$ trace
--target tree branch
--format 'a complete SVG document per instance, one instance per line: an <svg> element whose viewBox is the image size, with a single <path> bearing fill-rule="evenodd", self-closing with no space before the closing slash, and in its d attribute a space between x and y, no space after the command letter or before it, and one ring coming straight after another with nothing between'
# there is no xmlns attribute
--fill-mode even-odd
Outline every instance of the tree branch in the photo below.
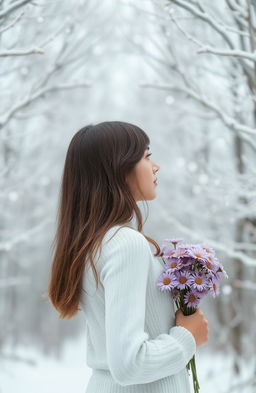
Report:
<svg viewBox="0 0 256 393"><path fill-rule="evenodd" d="M194 37L193 37L185 31L173 16L170 12L170 17L173 22L182 33L183 34L184 34L187 39L193 42L198 46L200 47L197 51L198 54L205 53L209 53L218 55L222 56L226 56L242 58L256 62L256 53L250 53L242 50L238 50L234 49L228 50L215 48L209 45L206 45L198 40Z"/></svg>
<svg viewBox="0 0 256 393"><path fill-rule="evenodd" d="M182 0L169 0L169 3L173 3L188 11L188 12L209 24L212 28L220 34L224 40L228 45L230 49L234 50L236 49L225 28L222 24L219 23L211 17L208 13L197 8L186 1ZM244 60L243 58L238 58L239 63L243 70L245 74L251 81L255 80L255 77L253 72L253 68L248 65ZM247 22L243 20L244 24L245 23ZM172 10L169 11L172 13Z"/></svg>
<svg viewBox="0 0 256 393"><path fill-rule="evenodd" d="M183 233L190 238L205 242L215 249L220 251L229 257L239 260L242 263L248 266L256 267L256 262L255 258L252 258L241 252L233 250L228 246L220 242L208 238L203 234L198 233L194 228L190 229L183 225L178 220L174 218L169 216L167 217L164 213L160 211L160 215L162 215L165 222L172 224Z"/></svg>
<svg viewBox="0 0 256 393"><path fill-rule="evenodd" d="M39 48L31 48L29 49L16 49L12 50L0 51L0 57L21 56L36 54L44 54L45 52L43 49Z"/></svg>
<svg viewBox="0 0 256 393"><path fill-rule="evenodd" d="M24 5L33 1L34 0L20 0L13 3L8 7L7 8L0 11L0 19L9 15L10 13Z"/></svg>
<svg viewBox="0 0 256 393"><path fill-rule="evenodd" d="M205 96L200 93L198 93L187 87L180 87L172 85L167 84L155 83L140 83L140 87L155 88L166 90L177 90L183 92L192 97L198 101L205 106L213 110L219 117L224 123L227 127L237 132L241 132L248 135L256 136L256 129L247 126L239 123L233 118L225 114L217 105L212 102ZM251 139L250 143L254 143L253 144L254 151L256 149L256 145Z"/></svg>
<svg viewBox="0 0 256 393"><path fill-rule="evenodd" d="M30 95L17 104L6 113L8 114L3 115L0 118L0 127L2 127L7 124L7 123L14 114L18 111L22 109L46 94L57 90L67 90L76 88L80 88L89 87L92 85L91 82L86 82L80 81L82 82L77 82L71 83L61 84L54 86L46 87L41 89Z"/></svg>
<svg viewBox="0 0 256 393"><path fill-rule="evenodd" d="M22 13L16 17L13 22L8 25L4 27L0 30L0 34L1 34L13 27L22 17L25 13L24 12L20 12Z"/></svg>
<svg viewBox="0 0 256 393"><path fill-rule="evenodd" d="M226 56L242 58L256 62L256 52L252 53L249 53L245 51L239 50L225 50L216 48L216 49L210 46L205 46L197 50L197 53L201 54L202 53L209 53L218 55L222 56Z"/></svg>

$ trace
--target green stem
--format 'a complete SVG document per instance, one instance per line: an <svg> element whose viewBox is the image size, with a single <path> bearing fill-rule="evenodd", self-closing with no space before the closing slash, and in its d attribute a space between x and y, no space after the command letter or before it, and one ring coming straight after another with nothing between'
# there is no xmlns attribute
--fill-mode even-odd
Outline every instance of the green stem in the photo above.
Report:
<svg viewBox="0 0 256 393"><path fill-rule="evenodd" d="M193 381L194 393L199 393L200 386L199 385L197 374L196 368L195 355L194 355L188 364L188 365L191 369Z"/></svg>

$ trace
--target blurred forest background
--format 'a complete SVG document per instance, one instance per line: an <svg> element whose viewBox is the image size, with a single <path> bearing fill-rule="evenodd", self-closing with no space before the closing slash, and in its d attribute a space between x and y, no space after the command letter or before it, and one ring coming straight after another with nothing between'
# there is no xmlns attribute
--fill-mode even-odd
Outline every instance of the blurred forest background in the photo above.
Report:
<svg viewBox="0 0 256 393"><path fill-rule="evenodd" d="M204 299L202 307L210 323L210 339L206 346L198 350L197 361L202 393L256 392L256 338L255 329L256 307L254 301L256 283L256 0L126 0L0 0L0 129L0 196L1 200L0 221L0 393L49 393L84 392L91 372L86 364L85 322L81 314L71 320L61 320L45 296L51 262L51 246L55 230L60 181L67 147L74 133L84 125L107 120L120 120L137 124L150 135L152 156L161 166L158 176L157 199L148 203L149 211L144 231L161 243L165 237L180 236L190 243L202 242L214 247L230 278L222 281L221 294L217 299ZM141 205L146 220L148 211Z"/></svg>

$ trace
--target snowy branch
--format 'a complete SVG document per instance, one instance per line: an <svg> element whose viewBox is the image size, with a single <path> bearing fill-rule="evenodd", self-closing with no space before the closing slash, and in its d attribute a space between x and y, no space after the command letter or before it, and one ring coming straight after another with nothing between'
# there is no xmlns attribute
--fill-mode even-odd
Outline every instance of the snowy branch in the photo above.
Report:
<svg viewBox="0 0 256 393"><path fill-rule="evenodd" d="M1 34L8 30L14 26L15 26L17 22L21 19L24 14L24 12L20 12L22 13L16 17L13 22L6 26L1 29L0 30L0 34Z"/></svg>
<svg viewBox="0 0 256 393"><path fill-rule="evenodd" d="M19 8L28 3L32 3L33 0L21 0L13 3L8 7L7 8L0 11L0 19L7 16L12 12Z"/></svg>
<svg viewBox="0 0 256 393"><path fill-rule="evenodd" d="M13 247L14 246L19 243L19 242L28 240L31 236L32 235L34 235L42 230L47 224L51 223L51 219L47 218L42 221L36 226L31 228L26 231L22 231L22 232L15 236L12 236L12 239L5 242L0 243L0 251L4 251L6 252L10 251Z"/></svg>
<svg viewBox="0 0 256 393"><path fill-rule="evenodd" d="M32 48L28 49L16 49L12 50L0 51L0 57L15 56L22 56L36 54L43 54L45 53L43 49L41 48Z"/></svg>
<svg viewBox="0 0 256 393"><path fill-rule="evenodd" d="M235 46L228 33L228 31L225 26L218 22L216 18L208 14L205 9L195 7L193 4L184 0L169 0L169 3L173 3L186 10L206 23L213 28L216 32L220 34L220 35L228 45L231 50L236 50ZM244 72L251 81L255 81L255 78L252 67L246 63L242 57L238 57L237 59ZM170 9L169 11L171 18L173 13L173 9ZM243 20L244 24L246 21L246 29L247 27L247 21Z"/></svg>
<svg viewBox="0 0 256 393"><path fill-rule="evenodd" d="M197 17L206 22L216 30L224 39L233 50L234 46L232 41L226 31L224 27L209 15L205 10L203 11L198 8L194 7L196 6L191 5L191 3L183 0L169 0L169 2L173 3L185 9Z"/></svg>
<svg viewBox="0 0 256 393"><path fill-rule="evenodd" d="M206 96L201 93L198 93L184 86L180 87L168 84L164 84L153 82L155 83L140 83L141 87L151 88L156 88L164 90L177 90L182 92L195 99L202 104L207 107L214 111L228 128L232 130L246 134L241 136L247 143L251 145L251 146L256 152L256 142L247 136L256 136L256 129L247 126L239 123L233 118L225 114L223 110L214 103L209 100Z"/></svg>
<svg viewBox="0 0 256 393"><path fill-rule="evenodd" d="M22 109L43 96L54 91L61 90L68 90L78 88L83 88L92 86L91 82L81 81L79 82L72 82L43 88L30 95L24 99L22 100L12 108L5 114L0 117L0 127L2 127L7 124L7 123L12 117L16 112Z"/></svg>
<svg viewBox="0 0 256 393"><path fill-rule="evenodd" d="M234 249L241 250L252 251L256 251L256 244L244 243L233 243L232 246Z"/></svg>
<svg viewBox="0 0 256 393"><path fill-rule="evenodd" d="M246 289L256 291L256 284L251 281L245 280L241 280L235 279L237 280L232 280L231 284L233 287Z"/></svg>
<svg viewBox="0 0 256 393"><path fill-rule="evenodd" d="M210 46L205 46L197 50L197 53L201 54L202 53L209 53L218 55L223 56L228 56L242 58L256 62L256 52L252 53L250 53L240 50L225 50L214 48Z"/></svg>
<svg viewBox="0 0 256 393"><path fill-rule="evenodd" d="M243 58L256 62L256 52L252 53L246 52L247 51L233 49L229 50L215 48L209 45L207 45L201 42L194 37L193 37L184 30L174 17L172 12L170 12L170 17L173 22L177 27L186 37L186 38L190 40L200 47L197 51L198 54L205 53L209 53L218 55L223 56L228 56L232 57Z"/></svg>
<svg viewBox="0 0 256 393"><path fill-rule="evenodd" d="M203 242L208 244L215 249L220 251L224 253L227 257L235 259L248 266L256 267L256 262L255 258L252 258L241 252L236 251L231 249L228 245L208 238L202 232L202 234L195 230L194 228L192 229L189 228L180 223L178 220L173 217L167 216L164 212L160 211L159 213L164 221L175 226L179 230L189 238L195 239L199 241L203 241Z"/></svg>

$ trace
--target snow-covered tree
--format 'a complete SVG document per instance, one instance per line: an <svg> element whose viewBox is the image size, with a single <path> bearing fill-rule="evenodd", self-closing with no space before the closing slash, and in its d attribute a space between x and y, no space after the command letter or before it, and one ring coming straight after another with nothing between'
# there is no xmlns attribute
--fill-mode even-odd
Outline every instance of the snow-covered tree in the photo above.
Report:
<svg viewBox="0 0 256 393"><path fill-rule="evenodd" d="M44 295L47 285L49 263L51 259L49 247L54 234L56 214L51 216L52 212L56 213L56 199L53 194L56 189L56 183L60 178L66 145L66 140L70 137L64 131L76 114L75 108L68 114L64 108L70 108L75 91L79 89L84 91L83 98L85 107L93 77L93 70L100 66L100 62L94 64L94 69L88 66L100 50L100 43L107 33L102 27L109 17L108 12L100 2L87 0L75 1L62 1L2 0L0 4L0 82L1 86L0 127L0 160L1 164L0 191L1 202L0 225L0 352L5 344L29 343L37 345L44 349L50 348L54 351L59 348L65 329L69 332L69 326L74 328L75 322L67 324L60 330L57 315L52 309Z"/></svg>

